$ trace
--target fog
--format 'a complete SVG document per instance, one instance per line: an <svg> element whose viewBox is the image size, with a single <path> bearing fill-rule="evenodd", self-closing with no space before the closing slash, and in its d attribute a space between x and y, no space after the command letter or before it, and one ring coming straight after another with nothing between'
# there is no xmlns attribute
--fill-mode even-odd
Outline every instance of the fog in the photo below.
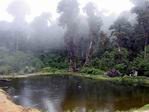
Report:
<svg viewBox="0 0 149 112"><path fill-rule="evenodd" d="M72 40L69 38L72 38L74 42L74 46L78 46L77 45L82 38L89 39L90 37L91 32L101 33L99 32L102 31L107 32L108 36L112 32L108 29L114 22L116 20L121 17L127 19L130 23L135 24L136 22L136 15L131 12L133 11L127 11L121 12L118 16L113 13L106 15L105 16L105 11L101 10L99 10L100 8L93 2L88 2L84 7L80 7L80 5L83 6L76 0L60 0L57 5L58 6L54 9L58 9L54 12L57 12L57 17L53 17L53 16L50 11L48 12L43 12L39 15L34 18L31 22L27 22L27 17L32 13L30 9L32 8L27 4L28 3L24 0L15 0L10 3L9 4L7 8L7 13L9 14L13 17L13 21L12 22L8 22L4 20L0 22L0 48L11 50L9 51L14 50L13 51L17 49L19 50L30 51L30 49L37 51L45 51L49 49L61 49L66 47L66 43L68 45L67 41L68 41ZM143 2L138 0L131 0L131 1L134 5L138 5L142 4L143 6Z"/></svg>

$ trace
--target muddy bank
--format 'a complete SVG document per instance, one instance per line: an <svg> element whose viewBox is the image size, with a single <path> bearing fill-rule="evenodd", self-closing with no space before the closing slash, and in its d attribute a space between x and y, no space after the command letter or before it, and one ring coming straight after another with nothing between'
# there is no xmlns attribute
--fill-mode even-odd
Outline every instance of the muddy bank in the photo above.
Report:
<svg viewBox="0 0 149 112"><path fill-rule="evenodd" d="M14 103L12 101L9 95L4 91L0 89L0 112L41 112L39 110L35 109L27 108L17 105Z"/></svg>

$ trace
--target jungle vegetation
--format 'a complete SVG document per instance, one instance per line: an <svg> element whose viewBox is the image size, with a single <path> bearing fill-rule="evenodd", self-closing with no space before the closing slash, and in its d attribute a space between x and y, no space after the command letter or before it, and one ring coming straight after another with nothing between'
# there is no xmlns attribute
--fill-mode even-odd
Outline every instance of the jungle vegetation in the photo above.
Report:
<svg viewBox="0 0 149 112"><path fill-rule="evenodd" d="M101 74L105 72L115 72L114 76L117 75L129 75L136 71L137 71L139 76L149 76L149 0L132 0L134 7L128 12L124 12L117 17L110 25L105 31L104 28L104 24L103 15L99 11L95 4L90 2L82 9L79 8L79 4L77 0L61 0L58 5L57 10L59 16L56 20L52 21L50 13L45 12L35 18L31 23L27 23L25 19L29 11L28 5L23 2L19 1L14 2L9 5L7 10L14 18L13 22L0 21L0 74L5 75L13 73L23 73L21 74L38 72L43 70L49 72L53 70L62 70L74 72L78 72L96 75ZM84 14L80 13L82 10Z"/></svg>

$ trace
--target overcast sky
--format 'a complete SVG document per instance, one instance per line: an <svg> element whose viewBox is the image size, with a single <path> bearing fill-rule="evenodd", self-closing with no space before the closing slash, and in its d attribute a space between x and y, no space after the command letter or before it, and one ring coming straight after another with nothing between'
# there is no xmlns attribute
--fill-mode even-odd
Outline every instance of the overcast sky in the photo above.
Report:
<svg viewBox="0 0 149 112"><path fill-rule="evenodd" d="M133 4L129 1L131 0L78 0L80 4L80 8L81 8L89 1L95 2L99 10L101 10L105 12L105 15L115 14L116 15L120 14L121 12L130 10L133 6ZM34 17L38 16L39 15L43 12L51 12L51 13L54 19L55 18L57 17L56 11L57 7L57 5L60 0L25 0L28 4L30 8L31 12L29 16L27 17L27 21L32 21ZM0 0L0 22L1 20L12 21L13 18L8 14L6 10L9 4L13 1L15 0Z"/></svg>

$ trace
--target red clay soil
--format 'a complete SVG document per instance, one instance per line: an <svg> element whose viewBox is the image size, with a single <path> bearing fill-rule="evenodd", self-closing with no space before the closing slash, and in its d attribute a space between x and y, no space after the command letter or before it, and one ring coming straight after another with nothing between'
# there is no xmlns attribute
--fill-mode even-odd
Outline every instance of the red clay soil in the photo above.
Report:
<svg viewBox="0 0 149 112"><path fill-rule="evenodd" d="M35 109L27 108L17 105L14 103L12 101L8 94L4 91L0 89L0 112L41 112L39 110Z"/></svg>

